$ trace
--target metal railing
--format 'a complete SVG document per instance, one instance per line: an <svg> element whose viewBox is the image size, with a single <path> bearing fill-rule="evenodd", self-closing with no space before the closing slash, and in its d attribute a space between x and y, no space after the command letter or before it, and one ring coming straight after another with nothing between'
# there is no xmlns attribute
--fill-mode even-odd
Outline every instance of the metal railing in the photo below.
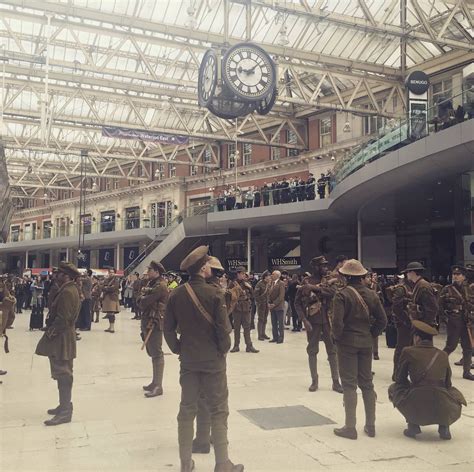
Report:
<svg viewBox="0 0 474 472"><path fill-rule="evenodd" d="M376 136L371 140L355 149L344 159L337 162L333 169L330 185L331 189L350 175L367 164L382 157L388 153L412 143L429 135L456 124L474 118L474 104L473 100L474 86L467 89L453 91L451 96L426 109L426 117L427 131L424 117L419 121L421 127L417 128L415 123L408 118L397 120L389 120L386 126L379 130ZM454 103L453 109L448 107Z"/></svg>

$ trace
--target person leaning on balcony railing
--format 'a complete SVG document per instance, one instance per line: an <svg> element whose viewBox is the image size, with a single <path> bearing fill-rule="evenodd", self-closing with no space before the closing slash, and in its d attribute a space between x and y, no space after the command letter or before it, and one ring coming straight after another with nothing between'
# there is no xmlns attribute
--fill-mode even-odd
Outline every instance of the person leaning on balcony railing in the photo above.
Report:
<svg viewBox="0 0 474 472"><path fill-rule="evenodd" d="M217 200L217 207L218 211L223 211L225 208L225 196L223 192L222 191L218 193Z"/></svg>
<svg viewBox="0 0 474 472"><path fill-rule="evenodd" d="M102 311L107 314L103 317L109 320L109 327L104 331L110 333L115 333L114 325L115 325L116 314L120 312L119 302L120 280L115 274L115 268L109 267L107 276L104 281L102 291Z"/></svg>
<svg viewBox="0 0 474 472"><path fill-rule="evenodd" d="M251 208L253 207L254 199L254 191L252 185L246 192L245 194L245 198L246 208Z"/></svg>
<svg viewBox="0 0 474 472"><path fill-rule="evenodd" d="M265 182L261 192L264 206L268 206L270 202L270 189L269 185Z"/></svg>
<svg viewBox="0 0 474 472"><path fill-rule="evenodd" d="M316 180L311 172L308 179L306 183L306 200L314 200L315 198L315 188Z"/></svg>

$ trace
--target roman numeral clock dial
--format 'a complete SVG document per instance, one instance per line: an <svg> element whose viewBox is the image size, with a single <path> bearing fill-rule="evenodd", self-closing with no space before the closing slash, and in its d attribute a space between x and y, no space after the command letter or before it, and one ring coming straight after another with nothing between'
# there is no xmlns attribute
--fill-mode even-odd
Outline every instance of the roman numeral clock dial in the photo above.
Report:
<svg viewBox="0 0 474 472"><path fill-rule="evenodd" d="M223 59L223 78L226 85L231 92L240 100L248 102L259 102L272 94L275 87L276 75L275 64L268 54L259 46L248 43L236 45L228 50Z"/></svg>
<svg viewBox="0 0 474 472"><path fill-rule="evenodd" d="M198 80L198 97L199 105L206 107L208 106L214 96L217 83L217 54L211 49L206 52L200 66Z"/></svg>

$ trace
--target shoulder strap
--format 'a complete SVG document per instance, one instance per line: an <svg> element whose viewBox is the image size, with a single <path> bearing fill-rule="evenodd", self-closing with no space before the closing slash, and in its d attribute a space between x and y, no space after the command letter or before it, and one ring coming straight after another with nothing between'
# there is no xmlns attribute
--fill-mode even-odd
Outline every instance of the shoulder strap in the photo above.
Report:
<svg viewBox="0 0 474 472"><path fill-rule="evenodd" d="M208 323L210 323L213 327L215 323L213 319L211 316L204 307L199 300L195 292L189 283L185 283L184 285L187 291L187 292L195 306Z"/></svg>
<svg viewBox="0 0 474 472"><path fill-rule="evenodd" d="M463 301L464 301L464 297L463 296L459 291L454 285L451 285L451 287L455 292L461 299Z"/></svg>
<svg viewBox="0 0 474 472"><path fill-rule="evenodd" d="M362 306L366 312L368 316L370 315L370 311L369 308L364 300L357 290L353 287L348 285L347 288L351 290L355 295L357 299Z"/></svg>
<svg viewBox="0 0 474 472"><path fill-rule="evenodd" d="M438 351L435 352L435 353L427 366L421 374L420 379L416 382L417 384L424 380L428 372L434 364L440 353L439 349Z"/></svg>

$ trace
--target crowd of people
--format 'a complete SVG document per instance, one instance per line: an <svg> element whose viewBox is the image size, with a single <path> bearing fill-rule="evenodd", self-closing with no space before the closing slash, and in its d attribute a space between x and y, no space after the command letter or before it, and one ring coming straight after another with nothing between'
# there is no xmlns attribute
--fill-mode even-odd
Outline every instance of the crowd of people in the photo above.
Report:
<svg viewBox="0 0 474 472"><path fill-rule="evenodd" d="M308 179L298 178L284 178L280 180L276 179L271 183L266 183L261 187L251 186L245 190L238 186L228 185L225 190L219 192L216 201L217 211L227 211L235 209L251 208L256 207L282 204L316 199L317 195L321 200L329 196L330 188L331 175L328 171L325 175L323 172L318 180L310 173Z"/></svg>
<svg viewBox="0 0 474 472"><path fill-rule="evenodd" d="M472 322L474 318L474 267L452 266L451 283L444 286L427 281L423 276L425 268L418 262L412 262L394 278L379 276L367 269L357 260L339 256L332 271L324 255L315 257L310 262L310 272L293 274L277 270L249 275L243 266L226 272L218 259L208 255L208 248L202 245L186 256L180 265L181 275L166 271L161 263L152 261L143 275L137 273L121 278L110 267L106 277L99 279L89 270L82 275L72 263L64 262L45 281L3 277L0 281L1 334L5 335L12 326L16 311L38 304L49 309L43 334L35 353L49 358L52 378L58 382L59 406L47 411L53 417L44 422L49 426L70 422L72 417L73 360L76 356L77 330L90 331L92 322L98 323L101 311L110 324L105 332L115 333L115 316L128 307L140 323L141 338L152 365L152 381L143 387L145 398L162 396L165 361L162 347L163 336L171 351L179 356L182 393L178 421L178 438L182 472L193 471L192 453L209 453L212 438L218 472L240 472L244 467L229 460L227 435L228 399L226 368L226 354L239 352L242 330L246 353L259 354L251 334L256 329L258 342L285 343L285 329L292 323L293 332L306 331L306 349L310 380L309 391L315 393L319 389L318 358L320 340L324 342L332 378L332 390L343 395L345 425L334 429L336 436L357 440L356 418L357 388L361 388L365 411L364 433L370 437L376 436L375 423L376 395L373 383L372 360L378 360L378 337L386 330L388 344L394 348L392 383L388 392L390 400L406 419L405 436L415 438L423 425L437 424L440 438L446 440L452 439L449 426L460 417L462 404L467 404L461 392L452 386L448 357L461 341L463 358L455 364L463 365L463 379L472 380ZM443 321L447 326L447 340L443 352L433 346L433 339ZM197 420L196 436L193 440L193 422ZM24 298L16 299L12 294L22 294ZM390 325L396 337L388 334ZM270 319L271 331L266 328Z"/></svg>

